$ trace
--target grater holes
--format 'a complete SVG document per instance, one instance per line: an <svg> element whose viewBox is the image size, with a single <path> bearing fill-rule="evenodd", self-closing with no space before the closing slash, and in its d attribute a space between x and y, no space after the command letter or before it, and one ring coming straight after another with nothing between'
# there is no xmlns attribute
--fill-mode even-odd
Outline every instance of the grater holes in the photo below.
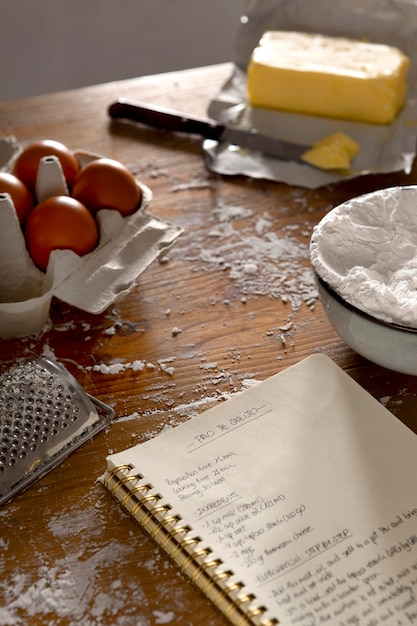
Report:
<svg viewBox="0 0 417 626"><path fill-rule="evenodd" d="M72 418L71 418L74 423L78 418L80 416L78 415L80 411L80 407L76 406L73 406L72 409Z"/></svg>
<svg viewBox="0 0 417 626"><path fill-rule="evenodd" d="M10 396L9 396L5 398L5 402L4 400L6 410L11 410L13 409L15 404L15 400L14 397Z"/></svg>
<svg viewBox="0 0 417 626"><path fill-rule="evenodd" d="M95 420L94 409L90 408L88 399L76 383L63 369L42 358L18 364L7 373L0 374L0 471L2 484L6 481L15 482L20 479L26 480L29 475L41 463L45 463L45 454L60 452L79 435L80 427L78 423L82 420Z"/></svg>
<svg viewBox="0 0 417 626"><path fill-rule="evenodd" d="M53 415L53 411L50 408L46 408L43 413L44 419L51 419L49 418Z"/></svg>

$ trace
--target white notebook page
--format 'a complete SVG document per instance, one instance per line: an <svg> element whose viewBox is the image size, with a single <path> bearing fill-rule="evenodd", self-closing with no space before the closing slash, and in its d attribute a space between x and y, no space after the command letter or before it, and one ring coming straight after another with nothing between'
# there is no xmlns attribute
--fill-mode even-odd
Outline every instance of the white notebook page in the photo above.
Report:
<svg viewBox="0 0 417 626"><path fill-rule="evenodd" d="M195 418L151 440L108 458L108 469L129 462L153 486L203 541L248 588L269 610L268 616L280 619L281 623L302 626L330 625L403 626L417 622L417 436L324 355L314 355Z"/></svg>

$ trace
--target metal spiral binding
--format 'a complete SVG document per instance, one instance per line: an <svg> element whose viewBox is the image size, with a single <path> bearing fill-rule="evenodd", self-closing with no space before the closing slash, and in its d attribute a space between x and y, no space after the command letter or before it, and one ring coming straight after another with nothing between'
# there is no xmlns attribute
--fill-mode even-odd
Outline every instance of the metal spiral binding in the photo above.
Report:
<svg viewBox="0 0 417 626"><path fill-rule="evenodd" d="M142 483L144 476L130 474L134 467L128 465L122 465L108 472L104 479L104 485L113 497L148 533L153 540L162 548L188 578L203 592L234 626L276 626L279 622L275 619L262 618L267 608L260 606L252 606L256 598L253 594L244 594L244 584L240 582L230 582L234 572L227 570L215 571L224 563L219 559L209 559L212 552L210 548L196 549L202 538L190 535L192 529L187 525L181 525L182 519L179 515L169 515L172 508L169 504L157 504L163 499L158 493L150 493L153 489L152 485Z"/></svg>

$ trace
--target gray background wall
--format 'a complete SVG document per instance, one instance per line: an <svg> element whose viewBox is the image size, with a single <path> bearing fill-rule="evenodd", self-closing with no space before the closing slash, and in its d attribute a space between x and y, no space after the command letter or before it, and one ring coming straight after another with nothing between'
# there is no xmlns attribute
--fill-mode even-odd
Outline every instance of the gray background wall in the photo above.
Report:
<svg viewBox="0 0 417 626"><path fill-rule="evenodd" d="M244 12L244 0L0 0L0 101L4 101L143 75L218 63L231 60L240 17Z"/></svg>

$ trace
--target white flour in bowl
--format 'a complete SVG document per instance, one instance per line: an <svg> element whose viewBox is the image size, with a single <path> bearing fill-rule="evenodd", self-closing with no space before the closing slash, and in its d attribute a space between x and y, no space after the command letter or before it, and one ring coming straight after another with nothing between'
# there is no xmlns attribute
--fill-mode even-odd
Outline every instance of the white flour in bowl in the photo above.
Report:
<svg viewBox="0 0 417 626"><path fill-rule="evenodd" d="M417 328L417 185L384 189L360 196L344 203L328 213L314 229L310 246L312 264L318 275L337 293L354 306L382 320Z"/></svg>

